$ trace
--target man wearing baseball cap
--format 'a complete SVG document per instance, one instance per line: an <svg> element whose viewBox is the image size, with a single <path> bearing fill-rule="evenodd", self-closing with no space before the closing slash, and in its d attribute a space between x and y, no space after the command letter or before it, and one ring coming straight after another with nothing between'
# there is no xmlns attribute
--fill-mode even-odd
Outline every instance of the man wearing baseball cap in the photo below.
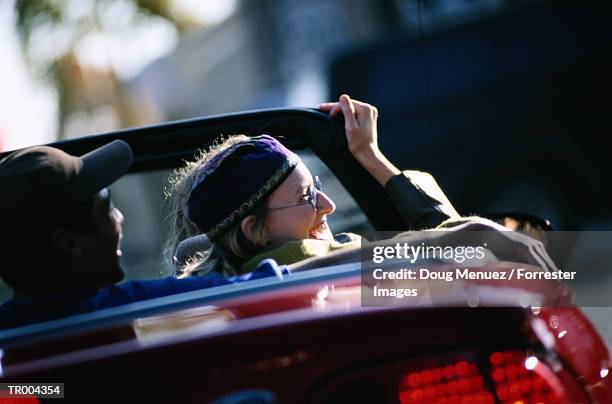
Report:
<svg viewBox="0 0 612 404"><path fill-rule="evenodd" d="M135 281L115 284L123 279L124 274L120 264L123 215L112 203L107 187L128 171L133 159L131 148L125 141L116 140L80 157L72 156L58 149L47 146L32 147L14 152L0 161L0 235L0 278L13 289L14 297L0 306L0 329L40 322L176 293L274 275L281 277L287 271L267 262L251 273L232 278L226 278L219 274L183 279L169 278L147 281Z"/></svg>

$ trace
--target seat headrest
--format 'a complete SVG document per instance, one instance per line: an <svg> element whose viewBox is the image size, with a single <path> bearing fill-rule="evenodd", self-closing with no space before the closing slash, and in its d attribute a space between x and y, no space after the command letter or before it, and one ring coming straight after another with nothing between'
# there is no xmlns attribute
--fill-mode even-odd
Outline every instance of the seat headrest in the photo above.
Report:
<svg viewBox="0 0 612 404"><path fill-rule="evenodd" d="M174 263L177 268L182 268L191 260L197 257L198 254L206 255L212 246L211 242L205 234L201 234L186 239L180 242L177 247L174 254Z"/></svg>

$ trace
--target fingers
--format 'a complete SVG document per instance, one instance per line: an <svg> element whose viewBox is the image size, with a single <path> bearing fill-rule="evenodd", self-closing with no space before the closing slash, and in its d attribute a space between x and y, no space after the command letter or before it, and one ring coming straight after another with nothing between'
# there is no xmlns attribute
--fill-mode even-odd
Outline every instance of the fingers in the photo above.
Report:
<svg viewBox="0 0 612 404"><path fill-rule="evenodd" d="M378 112L377 108L367 103L355 100L352 100L353 104L354 104L357 115L358 116L367 116L369 115L372 119L376 120L378 116Z"/></svg>
<svg viewBox="0 0 612 404"><path fill-rule="evenodd" d="M340 103L337 103L334 107L330 113L331 116L335 116L340 113L342 111Z"/></svg>
<svg viewBox="0 0 612 404"><path fill-rule="evenodd" d="M377 132L376 123L378 112L376 108L364 102L353 100L347 94L342 94L337 102L319 103L319 110L329 113L331 117L341 112L344 118L345 124L345 131L348 149L358 161L365 161L375 154L378 148L377 143Z"/></svg>
<svg viewBox="0 0 612 404"><path fill-rule="evenodd" d="M329 112L329 115L333 117L337 115L337 114L341 112L341 108L338 102L331 102L329 103L323 103L319 104L319 109L323 112Z"/></svg>
<svg viewBox="0 0 612 404"><path fill-rule="evenodd" d="M331 117L335 116L339 113L345 111L342 106L342 102L350 104L350 110L357 119L358 122L360 117L369 117L374 120L376 120L378 116L378 112L377 108L367 103L351 99L347 94L342 94L339 102L335 102L319 103L319 109L323 112L328 112Z"/></svg>
<svg viewBox="0 0 612 404"><path fill-rule="evenodd" d="M345 129L348 134L359 127L356 117L356 113L355 108L349 96L345 94L340 96L339 103L344 117L345 123Z"/></svg>

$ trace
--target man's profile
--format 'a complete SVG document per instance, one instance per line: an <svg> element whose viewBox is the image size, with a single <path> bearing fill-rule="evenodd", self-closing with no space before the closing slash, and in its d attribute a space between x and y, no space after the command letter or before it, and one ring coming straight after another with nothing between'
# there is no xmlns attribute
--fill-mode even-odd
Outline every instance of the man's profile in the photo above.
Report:
<svg viewBox="0 0 612 404"><path fill-rule="evenodd" d="M58 149L46 146L28 148L11 154L0 162L0 187L3 191L0 206L3 235L0 276L13 290L15 298L34 298L86 289L94 290L116 283L124 277L119 260L119 243L122 233L123 216L112 205L107 187L123 175L132 163L132 152L127 143L117 140L101 147L81 157L72 156Z"/></svg>

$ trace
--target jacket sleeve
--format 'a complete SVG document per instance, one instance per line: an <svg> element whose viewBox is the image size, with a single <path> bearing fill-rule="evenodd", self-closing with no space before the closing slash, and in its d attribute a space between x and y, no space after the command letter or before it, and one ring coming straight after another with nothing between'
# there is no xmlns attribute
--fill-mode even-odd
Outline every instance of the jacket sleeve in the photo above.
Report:
<svg viewBox="0 0 612 404"><path fill-rule="evenodd" d="M439 225L444 221L451 218L459 218L460 216L450 202L433 177L428 173L416 171L406 170L390 179L385 185L385 190L392 202L401 214L404 221L408 228L412 230L428 228L433 228Z"/></svg>

